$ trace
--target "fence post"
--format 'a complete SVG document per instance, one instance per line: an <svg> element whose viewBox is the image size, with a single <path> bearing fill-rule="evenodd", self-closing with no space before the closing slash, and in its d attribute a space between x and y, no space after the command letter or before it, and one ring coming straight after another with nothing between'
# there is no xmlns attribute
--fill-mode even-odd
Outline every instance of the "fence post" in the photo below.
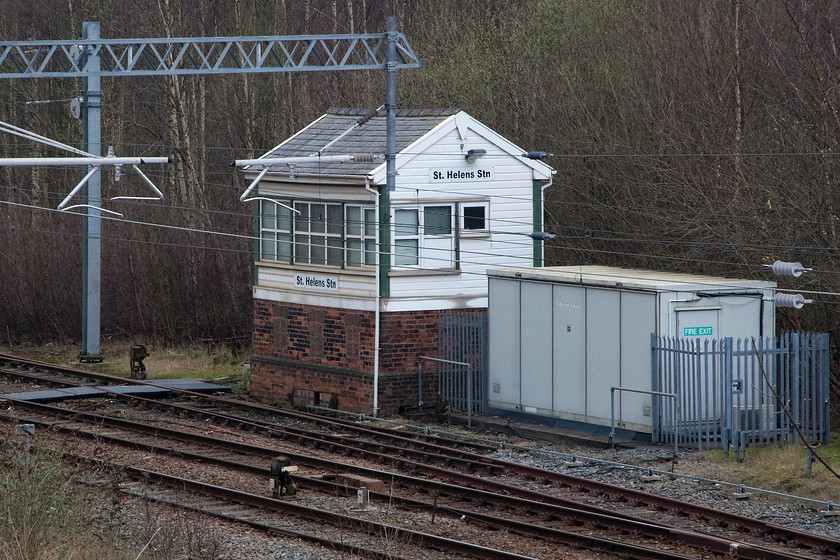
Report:
<svg viewBox="0 0 840 560"><path fill-rule="evenodd" d="M800 339L798 333L791 333L790 342L790 355L789 360L791 392L791 423L802 426L802 417L800 405L800 391L801 387L800 382Z"/></svg>
<svg viewBox="0 0 840 560"><path fill-rule="evenodd" d="M652 396L672 398L674 401L674 407L673 428L675 436L678 429L678 425L677 421L679 408L679 395L672 393L666 393L662 392L641 390L619 387L611 387L611 431L609 437L610 445L612 448L615 434L614 401L614 397L615 391L622 391L641 394L647 394ZM674 458L678 457L678 439L674 436Z"/></svg>
<svg viewBox="0 0 840 560"><path fill-rule="evenodd" d="M824 444L828 444L830 439L830 386L829 339L828 333L822 333L815 336L815 342L820 349L819 369L820 378L819 383L821 390L821 399L823 403L822 418L820 429L820 441Z"/></svg>
<svg viewBox="0 0 840 560"><path fill-rule="evenodd" d="M610 425L611 429L610 431L608 440L610 449L614 448L615 426L614 409L614 405L615 387L611 387L610 392Z"/></svg>
<svg viewBox="0 0 840 560"><path fill-rule="evenodd" d="M653 391L661 391L659 375L659 363L658 338L655 332L651 332L651 387ZM652 399L651 406L652 442L658 442L661 435L660 423L661 419L660 409L658 399Z"/></svg>
<svg viewBox="0 0 840 560"><path fill-rule="evenodd" d="M467 403L468 425L471 429L472 402L473 402L472 394L474 389L473 386L472 365L467 364Z"/></svg>
<svg viewBox="0 0 840 560"><path fill-rule="evenodd" d="M481 380L480 392L481 396L481 414L486 414L489 407L489 368L488 345L488 315L485 313L479 315L479 340L481 351L481 366L480 370Z"/></svg>
<svg viewBox="0 0 840 560"><path fill-rule="evenodd" d="M424 405L422 394L422 360L418 358L418 405L421 409Z"/></svg>
<svg viewBox="0 0 840 560"><path fill-rule="evenodd" d="M733 427L733 400L732 396L733 388L733 337L727 337L722 340L724 346L723 350L723 374L724 382L723 386L724 400L724 412L725 424L722 436L724 440L724 454L728 456L730 446L734 446Z"/></svg>

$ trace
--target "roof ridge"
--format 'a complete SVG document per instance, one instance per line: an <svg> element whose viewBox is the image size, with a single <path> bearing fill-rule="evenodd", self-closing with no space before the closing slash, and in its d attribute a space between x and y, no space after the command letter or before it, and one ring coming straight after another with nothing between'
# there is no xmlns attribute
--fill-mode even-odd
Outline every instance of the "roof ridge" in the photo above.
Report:
<svg viewBox="0 0 840 560"><path fill-rule="evenodd" d="M432 117L451 116L462 111L458 108L425 108L421 109L415 108L396 109L396 117ZM330 107L326 113L337 116L344 116L363 117L367 116L372 112L370 109L362 108L338 107Z"/></svg>

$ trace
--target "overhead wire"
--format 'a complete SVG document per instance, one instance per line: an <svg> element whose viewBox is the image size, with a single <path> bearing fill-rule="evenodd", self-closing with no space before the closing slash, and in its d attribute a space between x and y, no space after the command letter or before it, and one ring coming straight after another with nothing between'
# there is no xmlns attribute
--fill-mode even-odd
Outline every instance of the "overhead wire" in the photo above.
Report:
<svg viewBox="0 0 840 560"><path fill-rule="evenodd" d="M612 237L594 237L590 234L585 236L562 236L566 239L583 239L613 243L682 244L686 246L717 247L730 247L726 244L713 244L709 242L677 240L665 238L657 239L627 239ZM461 196L474 196L480 199L491 200L495 198L530 202L530 198L523 196L515 196L496 193L489 195L484 191L472 193L462 190L456 191L439 187L431 188L415 188L411 188L418 194L421 190L425 193L444 194L451 194ZM84 155L87 153L77 149L8 124L0 121L0 130L29 139L33 139L49 145ZM731 154L719 153L693 154L657 154L653 155L637 154L583 154L586 158L590 156L603 157L628 157L632 156L645 157L703 156L708 157L730 156ZM172 226L164 224L156 224L127 220L121 220L127 223L134 223L197 232L236 236L225 232L211 232L207 230L189 229L182 226ZM745 156L755 156L770 157L786 155L827 155L823 153L814 153L800 152L791 153L739 154ZM804 250L801 246L794 247L754 245L750 248L766 250L771 248L778 249ZM504 222L513 225L520 225L526 223L527 219L520 222L495 218L491 220L488 216L488 221ZM568 247L565 250L594 252L592 248ZM487 158L501 157L510 158L510 154L486 154ZM217 211L201 208L195 208L191 211L213 212L222 213L222 211ZM582 154L564 154L559 156L554 157L578 157ZM830 249L813 247L809 249L826 251ZM658 258L654 255L637 255L649 258ZM489 253L476 252L472 254L479 254L489 255ZM430 152L423 152L423 155L434 155ZM241 215L233 212L224 212L233 215ZM204 150L215 149L211 147L203 147ZM252 236L240 236L252 239L256 239ZM741 263L729 263L741 266ZM749 247L741 244L740 248ZM230 148L215 148L227 150ZM577 228L585 231L587 228ZM617 255L622 253L610 252Z"/></svg>
<svg viewBox="0 0 840 560"><path fill-rule="evenodd" d="M111 221L190 233L213 235L234 239L245 240L252 242L262 239L257 236L215 231L189 227L155 223L106 216L101 219ZM253 254L251 250L238 250L219 247L209 247L201 245L162 243L160 242L139 241L144 243L212 250L227 250L244 254L248 253ZM625 256L634 256L647 258L684 261L689 259L675 257L593 250L591 252ZM461 260L459 265L473 265L479 268L495 267L502 268L510 268L510 264L497 264L486 261L477 261ZM840 297L840 293L835 292L803 289L797 290L788 290L778 287L776 291L794 291L806 294ZM2 204L58 213L61 211L36 206L4 201L0 201ZM466 251L462 250L460 254L465 254L482 257L499 257L499 252L477 251ZM464 275L486 278L486 270L478 271L466 270L461 268L457 271ZM529 267L532 257L528 255L504 255L508 259L513 258L523 260L523 267ZM438 257L426 255L425 260L432 261L450 263L454 260L452 256ZM127 238L109 237L111 239L126 242L138 242ZM633 278L631 269L627 269L627 274L622 273L622 278ZM443 268L429 270L430 275L445 270ZM446 249L432 249L432 251L444 251L448 254L453 251ZM412 270L416 267L394 267L398 269ZM720 285L710 281L707 287L716 287ZM565 247L570 250L579 250L579 247ZM732 288L732 283L728 281L727 286ZM700 262L715 262L713 261L696 261ZM79 214L73 215L84 216Z"/></svg>
<svg viewBox="0 0 840 560"><path fill-rule="evenodd" d="M672 238L641 238L629 239L617 237L608 237L594 236L590 233L576 236L562 234L558 229L556 234L563 239L571 240L575 239L628 244L681 244L685 246L690 246L712 248L733 248L735 244L727 243L716 243L700 241L690 241ZM827 253L833 252L833 248L772 245L741 245L737 247L756 250L797 251L801 253L805 251ZM252 218L253 214L194 207L172 207L131 201L124 204L134 204L159 207L167 210L172 209L223 214L245 218ZM511 219L488 219L488 223L494 226L501 224L517 226L529 223L527 218L523 217L522 222ZM566 250L585 251L594 251L593 249L584 247L567 247ZM590 232L590 228L574 228L570 226L564 226L560 229L575 229L579 231ZM685 258L684 262L708 262L700 260ZM601 251L617 255L630 255L630 253L624 253ZM628 235L636 235L636 232L624 232ZM608 233L622 233L607 230ZM653 257L654 255L635 255ZM739 263L727 263L731 265L735 264L741 266Z"/></svg>
<svg viewBox="0 0 840 560"><path fill-rule="evenodd" d="M663 244L682 245L688 247L721 248L732 248L736 245L732 243L687 240L673 237L643 238L630 238L599 236L592 233L601 232L612 234L638 235L638 232L623 232L612 230L593 230L589 228L569 226L563 226L552 233L570 241L575 239L628 244ZM122 204L127 204L160 208L166 210L179 210L210 213L240 217L249 219L253 217L253 213L238 212L195 207L159 205L136 201L126 201ZM834 249L825 247L812 247L776 245L746 244L738 244L738 248L769 251L794 251L826 254L834 252ZM509 218L486 218L491 230L503 226L516 227L529 224L529 217L525 216L520 220ZM569 235L561 232L567 230L585 232L580 235ZM583 247L578 247L579 250L587 250Z"/></svg>

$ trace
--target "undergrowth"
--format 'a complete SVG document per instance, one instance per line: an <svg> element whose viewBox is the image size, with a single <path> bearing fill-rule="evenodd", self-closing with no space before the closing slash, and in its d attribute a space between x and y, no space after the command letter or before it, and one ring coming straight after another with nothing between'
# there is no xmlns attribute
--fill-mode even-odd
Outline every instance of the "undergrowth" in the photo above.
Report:
<svg viewBox="0 0 840 560"><path fill-rule="evenodd" d="M745 485L832 503L840 503L840 478L833 473L840 473L840 434L833 434L830 444L815 446L814 451L830 466L831 470L817 460L813 461L810 475L807 471L807 448L803 445L790 444L761 447L748 447L743 462L736 462L731 456L725 457L722 452L718 454L717 461L729 463L727 468L737 482Z"/></svg>
<svg viewBox="0 0 840 560"><path fill-rule="evenodd" d="M117 489L120 482L119 474L79 470L63 460L62 454L50 447L32 447L29 454L24 453L20 439L0 440L0 560L217 560L222 557L224 539L219 531L200 516L174 507L159 506L140 499L123 502Z"/></svg>
<svg viewBox="0 0 840 560"><path fill-rule="evenodd" d="M143 360L146 370L147 380L162 379L185 378L208 380L224 379L233 383L241 381L243 370L243 363L249 359L248 352L221 345L171 347L154 345L147 345L148 357ZM51 343L39 345L30 345L4 346L1 351L11 354L32 359L126 377L130 377L130 349L133 344L131 340L111 339L102 339L100 351L104 360L100 363L79 363L80 346L75 343Z"/></svg>
<svg viewBox="0 0 840 560"><path fill-rule="evenodd" d="M59 452L34 448L28 455L28 464L20 441L8 440L0 444L0 539L0 560L119 560L124 558L113 547L115 535L92 529L94 525L96 497L73 482L72 471L62 462Z"/></svg>

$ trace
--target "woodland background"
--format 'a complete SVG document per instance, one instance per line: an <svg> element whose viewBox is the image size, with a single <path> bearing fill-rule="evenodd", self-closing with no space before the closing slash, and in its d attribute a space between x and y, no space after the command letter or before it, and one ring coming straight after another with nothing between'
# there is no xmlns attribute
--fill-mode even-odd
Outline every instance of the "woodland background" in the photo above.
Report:
<svg viewBox="0 0 840 560"><path fill-rule="evenodd" d="M756 0L333 0L200 1L196 0L0 0L0 40L11 41L79 38L83 21L100 21L103 38L273 35L384 32L386 16L394 15L424 67L398 73L398 107L460 107L527 150L550 151L557 174L546 195L546 230L558 236L546 244L547 264L604 264L778 280L781 286L798 290L816 301L802 310L780 312L781 327L831 332L835 349L840 335L840 188L840 52L840 6L832 0L760 2ZM260 155L334 106L377 108L384 100L384 71L104 79L103 150L112 143L118 155L170 155L175 163L145 171L167 195L162 203L111 202L108 207L125 213L128 221L103 222L102 333L170 343L211 341L244 347L250 345L253 209L237 200L245 185L230 160ZM4 342L78 339L81 328L81 218L52 211L81 178L80 169L0 168L0 326ZM69 102L82 88L79 80L0 80L0 119L81 148L81 123L70 116ZM16 137L1 136L4 157L64 155ZM798 279L774 278L765 265L777 259L799 261L815 269ZM129 172L118 184L104 172L103 198L146 188Z"/></svg>

